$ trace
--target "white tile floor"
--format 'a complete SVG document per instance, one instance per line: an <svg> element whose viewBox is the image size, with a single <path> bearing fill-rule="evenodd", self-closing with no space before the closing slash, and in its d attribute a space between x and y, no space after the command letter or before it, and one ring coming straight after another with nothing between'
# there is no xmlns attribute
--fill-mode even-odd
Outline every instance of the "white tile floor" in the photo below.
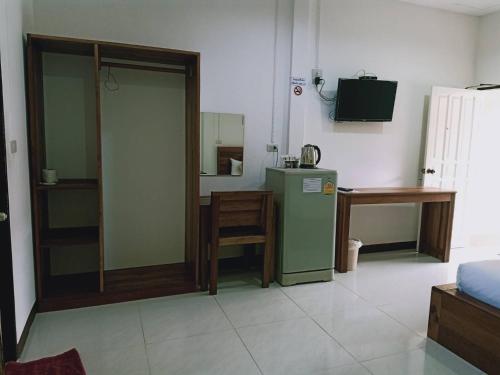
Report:
<svg viewBox="0 0 500 375"><path fill-rule="evenodd" d="M218 297L200 293L37 315L22 357L23 361L56 354L74 347L79 350L89 375L189 375L194 374L213 375L284 375L410 375L425 374L454 375L477 374L481 372L440 346L425 338L431 286L455 281L457 265L463 261L498 258L500 249L454 249L450 263L444 265L427 256L406 251L362 256L357 271L344 274L336 274L336 281L283 288L275 284L269 289L259 289L257 279L250 275L227 278L221 281Z"/></svg>

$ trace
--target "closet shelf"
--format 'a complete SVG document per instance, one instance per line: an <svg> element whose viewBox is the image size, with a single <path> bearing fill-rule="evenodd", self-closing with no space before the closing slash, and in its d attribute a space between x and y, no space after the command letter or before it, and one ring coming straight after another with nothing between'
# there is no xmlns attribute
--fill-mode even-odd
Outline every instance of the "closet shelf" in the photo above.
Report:
<svg viewBox="0 0 500 375"><path fill-rule="evenodd" d="M86 227L64 228L50 229L42 234L41 245L44 247L67 246L93 244L98 244L99 240L99 228L97 227Z"/></svg>
<svg viewBox="0 0 500 375"><path fill-rule="evenodd" d="M60 179L56 184L52 185L43 184L41 183L37 184L37 190L97 190L98 186L98 179Z"/></svg>

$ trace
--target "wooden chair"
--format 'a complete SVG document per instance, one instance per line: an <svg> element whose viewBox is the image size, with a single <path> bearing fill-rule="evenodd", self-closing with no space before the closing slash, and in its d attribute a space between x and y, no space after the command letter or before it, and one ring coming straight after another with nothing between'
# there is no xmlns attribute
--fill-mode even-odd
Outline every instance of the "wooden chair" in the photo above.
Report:
<svg viewBox="0 0 500 375"><path fill-rule="evenodd" d="M218 247L236 245L257 244L264 244L264 257L262 277L262 287L267 289L271 278L274 248L273 215L273 195L271 191L241 191L237 192L211 192L211 220L210 243L210 280L209 293L213 295L217 294L218 266Z"/></svg>

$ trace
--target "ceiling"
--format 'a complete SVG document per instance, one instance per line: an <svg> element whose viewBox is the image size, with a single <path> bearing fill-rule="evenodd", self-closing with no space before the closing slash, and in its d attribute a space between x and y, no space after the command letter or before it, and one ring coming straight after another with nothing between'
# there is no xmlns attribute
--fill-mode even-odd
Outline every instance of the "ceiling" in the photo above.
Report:
<svg viewBox="0 0 500 375"><path fill-rule="evenodd" d="M495 12L500 10L500 0L399 0L401 1L418 5L442 9L465 14L480 16Z"/></svg>

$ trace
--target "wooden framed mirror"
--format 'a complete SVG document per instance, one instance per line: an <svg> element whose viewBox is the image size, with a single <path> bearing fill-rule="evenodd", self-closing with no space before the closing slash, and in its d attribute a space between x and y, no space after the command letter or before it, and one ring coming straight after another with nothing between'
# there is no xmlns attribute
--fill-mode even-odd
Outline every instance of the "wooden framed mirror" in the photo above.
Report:
<svg viewBox="0 0 500 375"><path fill-rule="evenodd" d="M238 177L243 174L244 166L244 115L240 114L201 112L200 128L200 176L229 176Z"/></svg>

